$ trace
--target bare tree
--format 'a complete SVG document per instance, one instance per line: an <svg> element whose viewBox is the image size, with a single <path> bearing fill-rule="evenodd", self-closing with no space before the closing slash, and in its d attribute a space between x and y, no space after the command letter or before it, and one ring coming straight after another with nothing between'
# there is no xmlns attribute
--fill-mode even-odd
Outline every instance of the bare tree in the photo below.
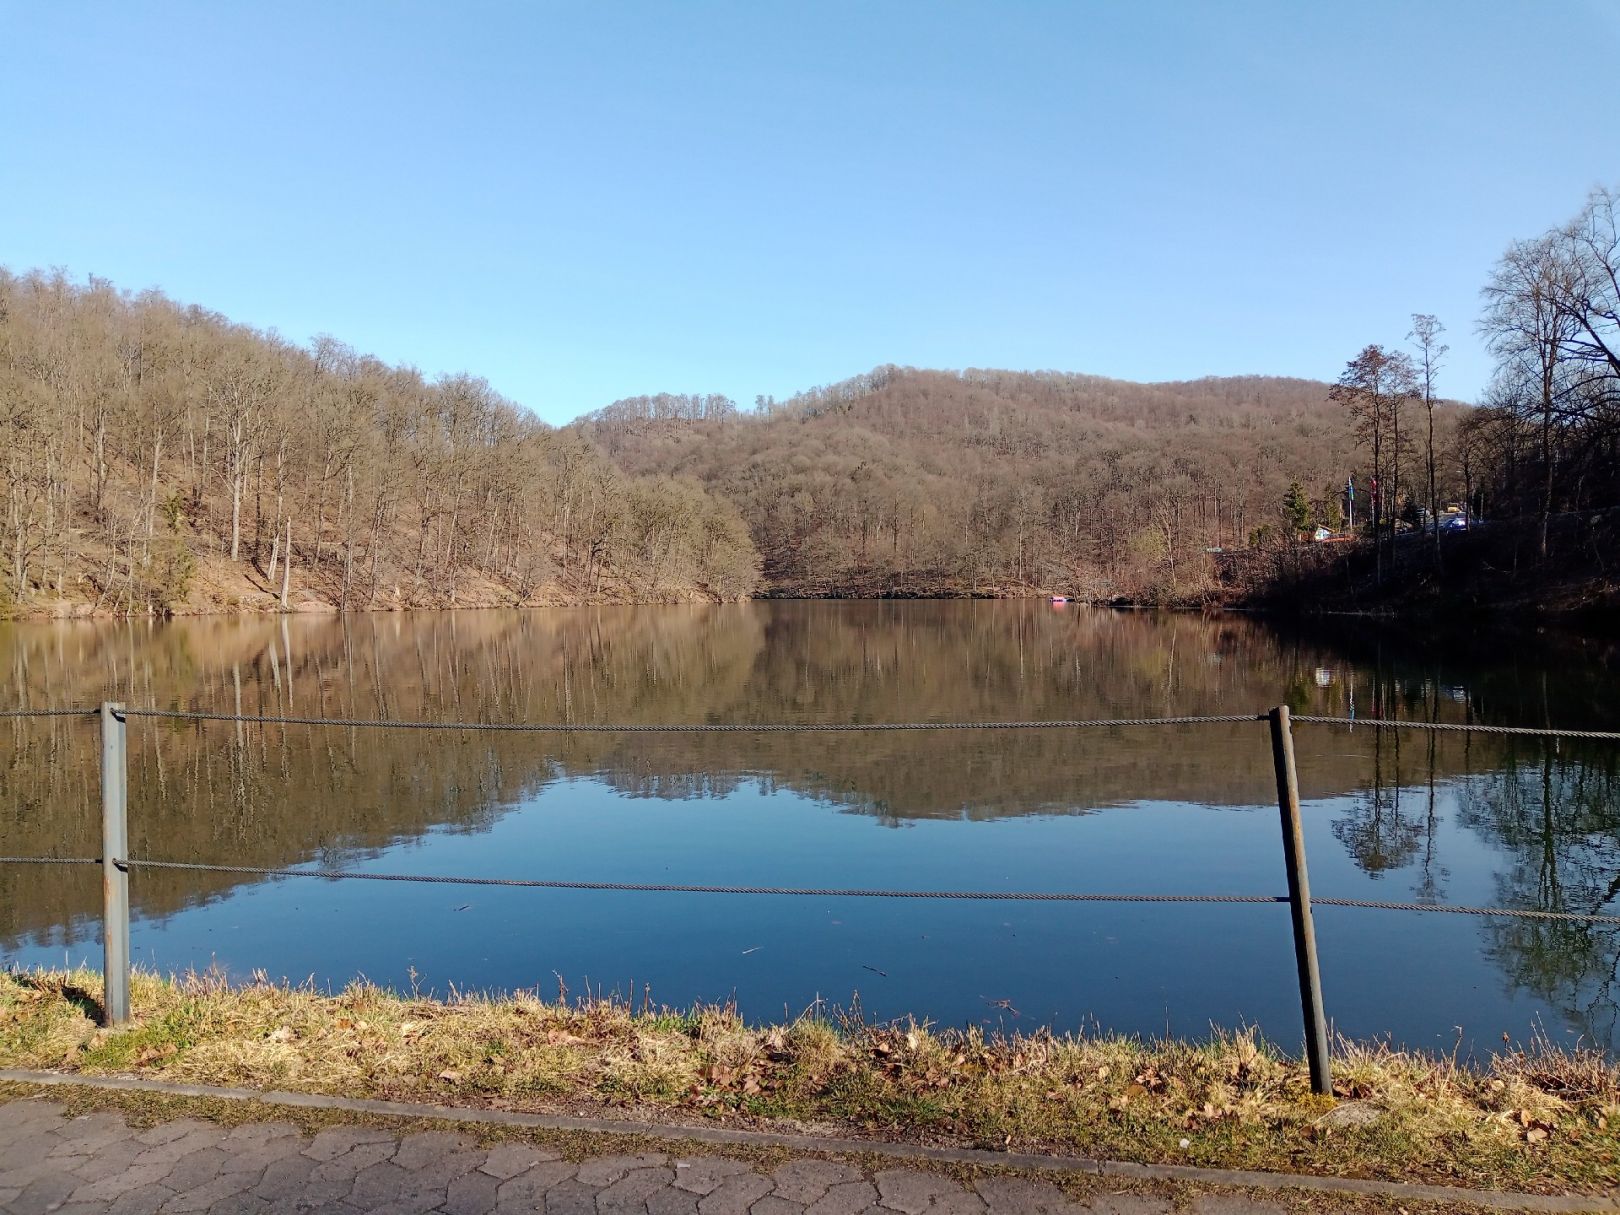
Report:
<svg viewBox="0 0 1620 1215"><path fill-rule="evenodd" d="M1417 352L1415 368L1427 423L1425 451L1429 529L1432 534L1434 559L1437 567L1441 564L1440 517L1436 451L1435 411L1436 401L1435 386L1437 373L1449 348L1438 340L1445 329L1434 315L1428 314L1413 314L1412 328L1407 337Z"/></svg>
<svg viewBox="0 0 1620 1215"><path fill-rule="evenodd" d="M1330 399L1346 407L1354 420L1356 431L1371 459L1374 515L1372 523L1376 552L1376 578L1382 583L1384 535L1394 536L1398 492L1399 464L1402 451L1400 424L1402 407L1416 392L1416 378L1411 359L1401 351L1389 351L1375 344L1366 347L1348 363L1338 382L1329 392Z"/></svg>
<svg viewBox="0 0 1620 1215"><path fill-rule="evenodd" d="M1556 434L1573 385L1564 358L1566 346L1579 333L1579 322L1567 306L1571 268L1567 253L1554 234L1534 240L1515 242L1499 261L1482 293L1487 304L1479 326L1498 362L1498 395L1517 412L1533 417L1537 430L1542 491L1539 502L1538 555L1545 560L1548 553L1548 534L1558 468Z"/></svg>

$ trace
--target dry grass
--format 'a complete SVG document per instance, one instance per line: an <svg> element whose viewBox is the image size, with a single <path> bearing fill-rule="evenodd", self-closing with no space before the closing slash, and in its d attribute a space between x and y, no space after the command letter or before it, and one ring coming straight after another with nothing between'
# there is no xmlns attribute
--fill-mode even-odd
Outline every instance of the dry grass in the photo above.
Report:
<svg viewBox="0 0 1620 1215"><path fill-rule="evenodd" d="M207 975L169 980L138 973L133 983L134 1025L113 1033L95 1025L100 981L92 972L0 973L0 1065L100 1074L134 1074L181 1081L544 1111L635 1113L642 1118L804 1126L875 1137L1159 1162L1413 1180L1539 1192L1607 1188L1620 1179L1620 1072L1600 1056L1548 1047L1496 1057L1482 1070L1385 1047L1340 1043L1334 1062L1335 1092L1371 1118L1361 1125L1324 1118L1334 1103L1311 1095L1305 1070L1250 1033L1220 1034L1200 1043L1036 1034L1010 1037L806 1018L789 1025L751 1027L723 1008L639 1012L610 1001L548 1002L533 994L417 1001L360 983L336 995L266 983L234 987Z"/></svg>

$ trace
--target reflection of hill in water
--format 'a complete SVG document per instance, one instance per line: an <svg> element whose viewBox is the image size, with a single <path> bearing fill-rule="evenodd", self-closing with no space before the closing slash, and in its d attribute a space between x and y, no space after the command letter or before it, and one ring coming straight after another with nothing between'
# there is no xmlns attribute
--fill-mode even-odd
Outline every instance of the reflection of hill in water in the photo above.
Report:
<svg viewBox="0 0 1620 1215"><path fill-rule="evenodd" d="M741 606L94 624L11 625L0 633L8 705L89 704L113 696L135 705L364 718L652 723L778 721L1023 720L1251 712L1286 699L1298 711L1475 719L1537 720L1554 703L1560 725L1603 708L1604 662L1560 667L1517 649L1485 663L1369 634L1283 635L1247 619L1068 610L1018 603L766 603ZM440 827L476 831L543 781L592 773L627 794L679 798L726 793L743 774L885 821L1078 812L1147 798L1251 806L1273 796L1264 724L1141 730L768 735L533 735L243 726L135 719L130 728L132 849L147 855L271 866L342 857ZM0 779L0 854L95 854L99 847L97 748L91 723L7 721L12 743ZM43 934L95 909L94 874L0 866L0 934ZM1490 772L1502 749L1487 738L1448 735L1379 745L1375 781L1381 787ZM1374 783L1372 732L1301 731L1301 781L1310 798ZM140 912L160 915L232 882L147 871L134 884Z"/></svg>

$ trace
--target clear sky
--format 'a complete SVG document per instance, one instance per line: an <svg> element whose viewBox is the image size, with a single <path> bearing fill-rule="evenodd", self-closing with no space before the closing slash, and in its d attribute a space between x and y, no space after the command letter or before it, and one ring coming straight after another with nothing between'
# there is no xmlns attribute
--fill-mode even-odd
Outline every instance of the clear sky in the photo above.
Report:
<svg viewBox="0 0 1620 1215"><path fill-rule="evenodd" d="M720 391L744 403L839 379L879 364L1066 369L1143 380L1254 372L1333 378L1366 342L1401 343L1415 310L1439 314L1454 350L1441 387L1460 398L1478 394L1490 370L1473 330L1482 280L1507 243L1570 217L1595 183L1620 184L1620 109L1612 98L1620 47L1620 0L1161 0L973 3L834 0L633 3L358 0L0 0L0 263L14 270L54 266L168 294L300 341L322 332L432 375L468 369L554 422L636 392Z"/></svg>

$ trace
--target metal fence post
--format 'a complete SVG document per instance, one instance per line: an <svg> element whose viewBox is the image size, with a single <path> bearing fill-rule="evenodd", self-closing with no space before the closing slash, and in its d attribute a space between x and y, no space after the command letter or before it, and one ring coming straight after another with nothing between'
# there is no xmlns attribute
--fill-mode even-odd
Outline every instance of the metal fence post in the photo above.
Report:
<svg viewBox="0 0 1620 1215"><path fill-rule="evenodd" d="M104 894L104 1025L122 1025L130 1020L130 949L128 871L122 864L128 855L126 723L121 703L105 702L101 705L103 846L102 855Z"/></svg>
<svg viewBox="0 0 1620 1215"><path fill-rule="evenodd" d="M1306 1039L1306 1048L1313 1093L1331 1095L1328 1042L1312 914L1289 708L1280 705L1270 711L1269 717L1280 813L1294 943Z"/></svg>

